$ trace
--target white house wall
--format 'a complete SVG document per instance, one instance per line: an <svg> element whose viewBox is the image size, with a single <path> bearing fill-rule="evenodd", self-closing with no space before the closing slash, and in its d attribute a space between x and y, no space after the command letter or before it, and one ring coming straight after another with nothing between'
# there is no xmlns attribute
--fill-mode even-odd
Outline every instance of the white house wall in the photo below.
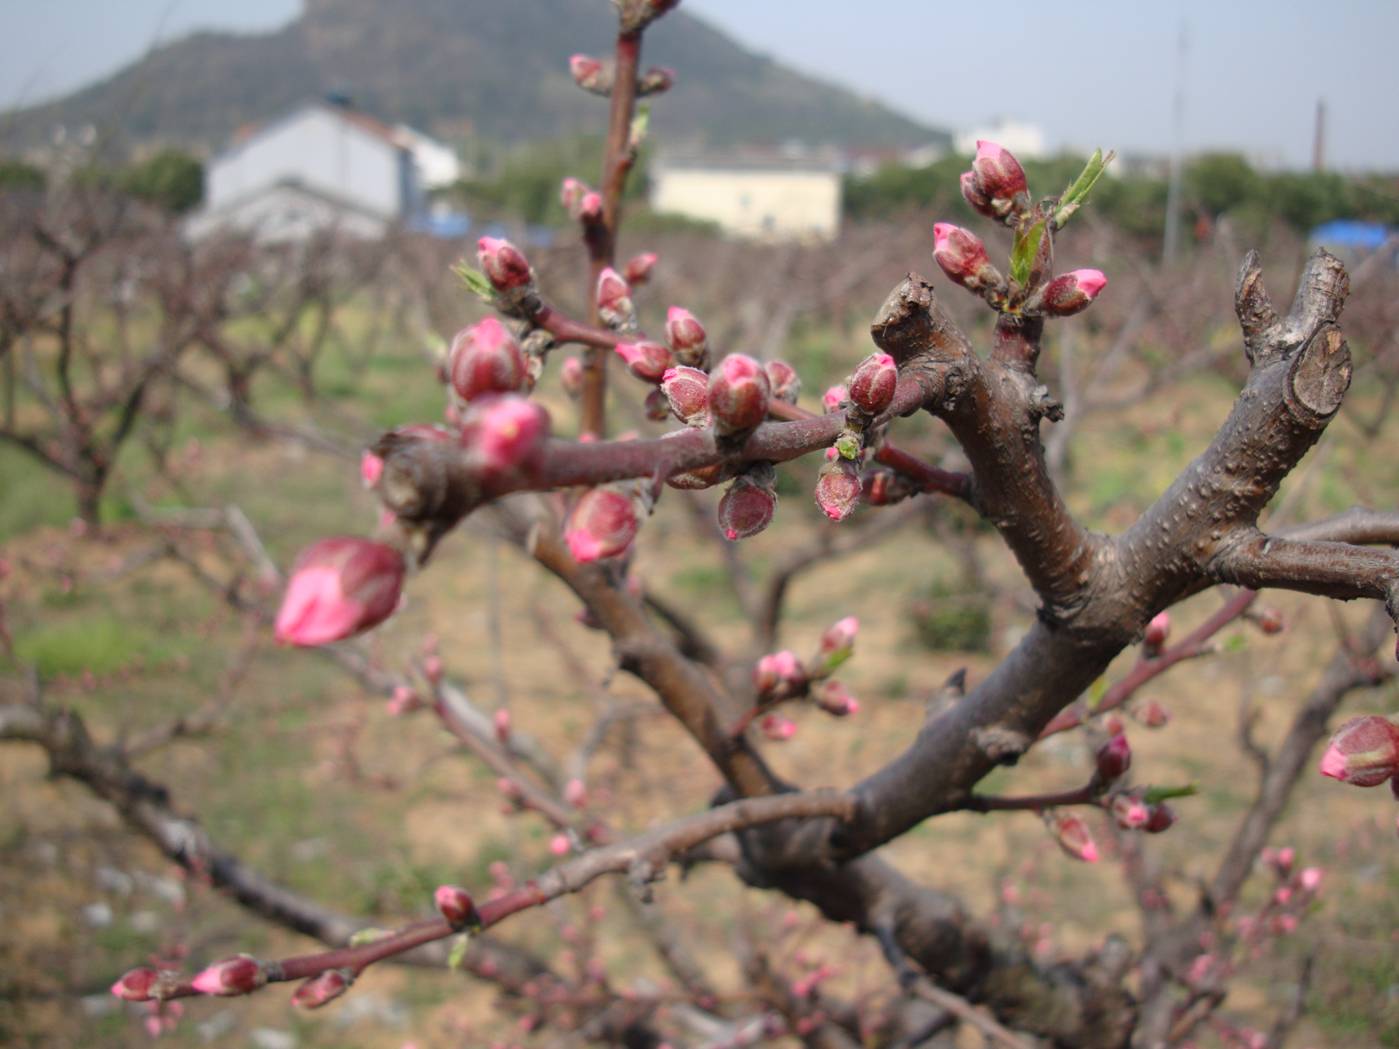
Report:
<svg viewBox="0 0 1399 1049"><path fill-rule="evenodd" d="M280 181L293 179L314 189L320 189L370 211L392 218L400 214L402 193L400 152L394 145L319 107L304 109L258 132L253 138L212 160L208 173L206 206L213 211Z"/></svg>
<svg viewBox="0 0 1399 1049"><path fill-rule="evenodd" d="M838 231L841 195L839 176L831 172L671 168L655 171L651 199L653 209L717 223L726 232L757 238L833 238Z"/></svg>

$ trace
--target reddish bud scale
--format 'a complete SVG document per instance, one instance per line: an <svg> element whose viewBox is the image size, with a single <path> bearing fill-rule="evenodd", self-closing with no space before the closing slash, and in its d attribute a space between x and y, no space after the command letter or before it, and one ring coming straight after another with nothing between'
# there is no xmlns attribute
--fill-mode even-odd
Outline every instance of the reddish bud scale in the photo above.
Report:
<svg viewBox="0 0 1399 1049"><path fill-rule="evenodd" d="M853 651L854 644L859 628L859 620L853 616L847 616L837 621L822 634L819 643L819 651L828 661L833 657L847 658Z"/></svg>
<svg viewBox="0 0 1399 1049"><path fill-rule="evenodd" d="M830 520L840 522L850 516L858 506L863 492L863 485L857 466L850 460L837 456L826 461L820 469L815 494L817 504Z"/></svg>
<svg viewBox="0 0 1399 1049"><path fill-rule="evenodd" d="M1150 820L1152 809L1135 793L1121 793L1112 798L1111 812L1118 825L1124 829L1133 830L1143 829Z"/></svg>
<svg viewBox="0 0 1399 1049"><path fill-rule="evenodd" d="M570 73L578 86L592 93L607 94L611 87L611 79L603 62L597 58L580 53L572 55L569 60Z"/></svg>
<svg viewBox="0 0 1399 1049"><path fill-rule="evenodd" d="M674 363L671 351L665 346L655 342L643 341L636 343L620 342L614 349L626 363L631 374L645 382L660 383Z"/></svg>
<svg viewBox="0 0 1399 1049"><path fill-rule="evenodd" d="M1381 715L1365 715L1348 720L1333 735L1320 763L1320 772L1324 775L1355 786L1366 787L1377 786L1399 774L1399 727Z"/></svg>
<svg viewBox="0 0 1399 1049"><path fill-rule="evenodd" d="M1174 811L1168 804L1162 802L1151 807L1149 818L1143 828L1145 832L1153 834L1162 833L1169 829L1178 820Z"/></svg>
<svg viewBox="0 0 1399 1049"><path fill-rule="evenodd" d="M708 391L708 406L716 429L722 434L742 433L755 428L766 418L770 395L770 385L766 373L756 360L743 354L729 354L710 375Z"/></svg>
<svg viewBox="0 0 1399 1049"><path fill-rule="evenodd" d="M708 416L708 398L709 376L698 368L682 366L666 370L662 378L661 389L667 398L671 409L678 418L687 423L704 423Z"/></svg>
<svg viewBox="0 0 1399 1049"><path fill-rule="evenodd" d="M1110 783L1121 777L1131 766L1131 749L1126 734L1113 735L1099 747L1096 756L1096 768L1098 777L1105 783Z"/></svg>
<svg viewBox="0 0 1399 1049"><path fill-rule="evenodd" d="M789 719L779 715L770 713L760 719L759 727L764 736L774 742L786 742L795 736L797 729L796 724Z"/></svg>
<svg viewBox="0 0 1399 1049"><path fill-rule="evenodd" d="M460 929L480 925L480 917L470 894L462 888L451 885L441 885L435 890L434 901L436 908L454 929Z"/></svg>
<svg viewBox="0 0 1399 1049"><path fill-rule="evenodd" d="M898 369L894 359L887 353L877 352L867 357L857 368L849 380L848 389L850 400L860 409L870 415L877 415L884 411L892 401L897 387Z"/></svg>
<svg viewBox="0 0 1399 1049"><path fill-rule="evenodd" d="M317 646L348 637L378 625L397 609L406 568L401 554L385 544L352 537L333 537L317 541L300 554L294 566L275 624L275 635L279 642L300 646Z"/></svg>
<svg viewBox="0 0 1399 1049"><path fill-rule="evenodd" d="M998 220L1002 218L1002 213L997 211L990 199L982 189L974 171L966 171L960 177L960 186L963 197L974 210L986 217Z"/></svg>
<svg viewBox="0 0 1399 1049"><path fill-rule="evenodd" d="M638 79L637 87L638 95L643 97L666 92L674 85L676 77L675 70L665 67L650 67Z"/></svg>
<svg viewBox="0 0 1399 1049"><path fill-rule="evenodd" d="M452 386L459 396L468 402L486 395L519 391L526 383L527 371L524 356L513 335L494 317L489 317L457 333L453 340L449 357L449 373Z"/></svg>
<svg viewBox="0 0 1399 1049"><path fill-rule="evenodd" d="M689 311L677 306L673 306L668 309L665 328L667 340L681 364L694 367L703 367L707 358L707 334L703 326Z"/></svg>
<svg viewBox="0 0 1399 1049"><path fill-rule="evenodd" d="M669 418L671 414L670 403L664 392L658 387L649 391L643 403L643 408L647 419L656 422L662 422Z"/></svg>
<svg viewBox="0 0 1399 1049"><path fill-rule="evenodd" d="M1144 638L1144 643L1150 650L1158 650L1167 642L1171 628L1171 619L1168 611L1162 611L1152 618L1145 629Z"/></svg>
<svg viewBox="0 0 1399 1049"><path fill-rule="evenodd" d="M479 264L494 288L499 291L508 291L529 285L533 279L530 266L524 255L508 240L483 236L478 241L477 255Z"/></svg>
<svg viewBox="0 0 1399 1049"><path fill-rule="evenodd" d="M574 559L581 564L618 556L627 551L638 532L639 524L635 499L617 488L604 486L592 489L581 497L570 516L565 534L565 540Z"/></svg>
<svg viewBox="0 0 1399 1049"><path fill-rule="evenodd" d="M822 684L815 696L816 703L826 713L839 717L851 716L859 711L860 705L857 699L838 681L831 680Z"/></svg>

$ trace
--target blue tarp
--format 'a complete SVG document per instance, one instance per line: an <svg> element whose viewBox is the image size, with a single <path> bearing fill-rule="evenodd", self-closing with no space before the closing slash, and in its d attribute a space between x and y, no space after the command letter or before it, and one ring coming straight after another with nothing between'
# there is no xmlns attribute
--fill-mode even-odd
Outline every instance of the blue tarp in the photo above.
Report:
<svg viewBox="0 0 1399 1049"><path fill-rule="evenodd" d="M1373 251L1382 247L1390 237L1399 232L1379 224L1352 220L1335 220L1314 228L1309 239L1313 243L1360 251Z"/></svg>

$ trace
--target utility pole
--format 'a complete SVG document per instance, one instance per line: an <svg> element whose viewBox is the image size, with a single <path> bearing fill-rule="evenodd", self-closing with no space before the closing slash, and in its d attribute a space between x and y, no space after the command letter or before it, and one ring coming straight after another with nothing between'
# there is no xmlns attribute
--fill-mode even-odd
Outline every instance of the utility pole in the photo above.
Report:
<svg viewBox="0 0 1399 1049"><path fill-rule="evenodd" d="M1173 142L1170 163L1162 259L1165 265L1171 265L1177 257L1179 246L1180 209L1182 190L1182 171L1184 144L1184 121L1187 42L1186 22L1182 15L1179 27L1177 52L1175 93L1173 103Z"/></svg>
<svg viewBox="0 0 1399 1049"><path fill-rule="evenodd" d="M1319 173L1325 170L1325 129L1326 107L1324 98L1319 98L1316 107L1312 163L1313 170Z"/></svg>

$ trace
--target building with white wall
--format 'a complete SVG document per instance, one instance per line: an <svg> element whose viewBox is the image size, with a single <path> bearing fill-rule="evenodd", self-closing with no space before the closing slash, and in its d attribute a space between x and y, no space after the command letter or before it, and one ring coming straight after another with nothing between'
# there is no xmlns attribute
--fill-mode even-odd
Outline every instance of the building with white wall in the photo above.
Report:
<svg viewBox="0 0 1399 1049"><path fill-rule="evenodd" d="M841 206L841 177L836 168L799 160L785 161L775 159L763 161L660 162L652 168L650 202L653 210L716 223L725 233L759 239L833 239L838 232Z"/></svg>
<svg viewBox="0 0 1399 1049"><path fill-rule="evenodd" d="M975 153L977 140L985 140L997 143L1017 157L1023 159L1038 159L1048 156L1048 148L1045 134L1039 126L998 116L982 125L958 132L954 137L954 148L957 153L971 155Z"/></svg>
<svg viewBox="0 0 1399 1049"><path fill-rule="evenodd" d="M201 210L189 220L188 231L196 238L227 228L251 233L265 240L298 240L327 228L358 237L380 237L393 226L413 219L424 212L426 189L456 180L459 170L450 148L409 127L392 127L346 104L323 101L308 103L282 117L243 134L230 148L212 158L206 169L205 200Z"/></svg>

